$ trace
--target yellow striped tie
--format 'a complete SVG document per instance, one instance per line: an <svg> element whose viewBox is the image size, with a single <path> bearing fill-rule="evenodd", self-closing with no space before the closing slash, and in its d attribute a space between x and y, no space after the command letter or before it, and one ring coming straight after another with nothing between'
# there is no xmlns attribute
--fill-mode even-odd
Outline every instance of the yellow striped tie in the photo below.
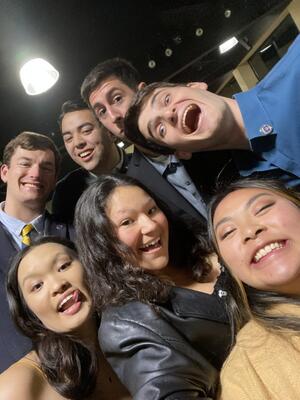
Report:
<svg viewBox="0 0 300 400"><path fill-rule="evenodd" d="M23 228L21 232L22 239L22 243L26 246L30 246L31 242L29 234L34 228L32 224L26 224Z"/></svg>

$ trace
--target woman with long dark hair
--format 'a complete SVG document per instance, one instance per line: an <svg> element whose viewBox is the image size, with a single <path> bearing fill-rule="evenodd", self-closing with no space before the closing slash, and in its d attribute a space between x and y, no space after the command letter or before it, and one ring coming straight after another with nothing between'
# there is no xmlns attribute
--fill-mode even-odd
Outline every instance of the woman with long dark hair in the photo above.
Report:
<svg viewBox="0 0 300 400"><path fill-rule="evenodd" d="M300 357L300 196L298 192L286 188L282 183L270 180L244 179L229 185L212 200L209 221L210 234L221 259L240 283L239 310L232 309L232 318L238 322L235 329L237 334L236 343L222 370L221 377L221 398L225 400L245 399L274 400L292 400L300 398L300 375L299 371Z"/></svg>
<svg viewBox="0 0 300 400"><path fill-rule="evenodd" d="M35 400L82 399L129 399L128 393L118 380L103 356L97 340L97 330L99 322L92 305L92 301L84 279L84 271L78 259L74 245L65 239L54 237L43 237L30 246L21 251L12 262L7 279L7 289L10 311L15 322L23 334L31 339L33 344L33 350L0 375L0 398L12 400L18 399Z"/></svg>
<svg viewBox="0 0 300 400"><path fill-rule="evenodd" d="M108 175L102 177L87 189L78 202L75 215L79 255L86 271L95 306L102 315L99 337L101 348L123 383L127 386L135 399L169 399L208 398L214 394L218 378L218 372L226 355L230 340L230 333L224 304L226 296L219 267L212 255L202 230L195 234L195 228L174 219L163 205L156 202L153 195L135 180L125 176Z"/></svg>

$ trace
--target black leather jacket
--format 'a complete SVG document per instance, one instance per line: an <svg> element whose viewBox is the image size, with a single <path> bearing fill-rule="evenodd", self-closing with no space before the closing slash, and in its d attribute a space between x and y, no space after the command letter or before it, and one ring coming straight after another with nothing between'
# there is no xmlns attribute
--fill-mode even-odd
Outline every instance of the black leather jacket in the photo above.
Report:
<svg viewBox="0 0 300 400"><path fill-rule="evenodd" d="M227 355L230 341L230 333L222 297L226 293L218 287L215 288L214 294L210 295L187 289L175 287L172 291L168 303L158 306L158 310L141 302L132 302L122 306L107 308L103 314L99 332L99 339L102 350L123 383L129 390L135 400L154 400L210 399L214 397L216 387L218 379L218 371Z"/></svg>

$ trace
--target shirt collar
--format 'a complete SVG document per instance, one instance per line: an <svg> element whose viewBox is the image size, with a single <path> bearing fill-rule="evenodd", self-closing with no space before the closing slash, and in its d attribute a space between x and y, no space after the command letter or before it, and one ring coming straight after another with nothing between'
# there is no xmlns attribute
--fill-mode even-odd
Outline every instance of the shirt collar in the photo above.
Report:
<svg viewBox="0 0 300 400"><path fill-rule="evenodd" d="M20 235L21 232L25 224L31 224L33 225L35 230L40 234L43 232L45 217L45 212L42 214L38 216L31 221L27 223L7 214L7 213L4 212L5 201L4 201L0 203L0 219L3 223L4 225L8 227L10 231L14 232L16 235Z"/></svg>

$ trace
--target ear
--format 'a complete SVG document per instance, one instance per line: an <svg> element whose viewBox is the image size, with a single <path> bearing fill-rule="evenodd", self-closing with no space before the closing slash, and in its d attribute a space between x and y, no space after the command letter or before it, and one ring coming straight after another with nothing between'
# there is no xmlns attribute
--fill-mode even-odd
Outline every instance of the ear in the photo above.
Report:
<svg viewBox="0 0 300 400"><path fill-rule="evenodd" d="M1 179L5 184L7 181L7 174L9 169L8 165L4 164L2 164L0 168Z"/></svg>
<svg viewBox="0 0 300 400"><path fill-rule="evenodd" d="M188 160L192 158L192 154L194 153L178 150L176 151L175 152L175 156L179 159Z"/></svg>
<svg viewBox="0 0 300 400"><path fill-rule="evenodd" d="M138 90L140 90L144 88L146 86L147 86L146 82L140 82L137 87Z"/></svg>
<svg viewBox="0 0 300 400"><path fill-rule="evenodd" d="M202 90L206 90L208 89L208 85L204 82L191 82L186 85L189 87L197 88Z"/></svg>

